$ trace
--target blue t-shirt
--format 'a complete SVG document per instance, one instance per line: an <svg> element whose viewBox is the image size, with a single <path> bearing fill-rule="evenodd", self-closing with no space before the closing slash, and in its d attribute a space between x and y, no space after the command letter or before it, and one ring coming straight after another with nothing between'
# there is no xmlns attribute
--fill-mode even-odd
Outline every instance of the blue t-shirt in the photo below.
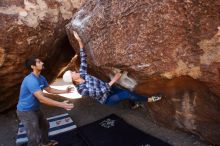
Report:
<svg viewBox="0 0 220 146"><path fill-rule="evenodd" d="M40 104L38 100L34 95L35 92L43 89L49 86L47 80L41 75L39 75L39 77L36 76L32 73L31 73L25 77L22 83L20 90L19 100L17 106L17 110L20 111L37 110L40 108Z"/></svg>

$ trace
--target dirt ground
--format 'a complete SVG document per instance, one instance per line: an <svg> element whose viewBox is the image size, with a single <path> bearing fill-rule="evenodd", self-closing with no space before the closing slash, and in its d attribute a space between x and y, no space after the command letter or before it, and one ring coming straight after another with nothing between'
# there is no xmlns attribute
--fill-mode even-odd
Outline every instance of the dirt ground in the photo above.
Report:
<svg viewBox="0 0 220 146"><path fill-rule="evenodd" d="M174 130L159 126L149 119L146 109L141 109L131 110L126 104L122 103L109 107L111 106L102 105L93 100L89 98L83 98L81 99L75 99L71 101L74 102L75 108L70 111L67 111L59 108L44 106L42 106L42 109L45 114L45 116L49 117L68 112L77 126L81 126L97 120L106 116L113 113L121 117L130 124L139 129L145 132L171 144L175 146L213 146L206 142L200 140L199 137L179 130ZM14 146L16 137L18 120L14 109L8 112L8 113L0 115L0 146Z"/></svg>

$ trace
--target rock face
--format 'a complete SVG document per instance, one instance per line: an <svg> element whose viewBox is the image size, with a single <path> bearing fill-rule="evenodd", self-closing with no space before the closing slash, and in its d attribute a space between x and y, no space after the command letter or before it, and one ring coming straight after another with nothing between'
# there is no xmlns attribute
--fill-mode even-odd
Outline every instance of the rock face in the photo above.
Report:
<svg viewBox="0 0 220 146"><path fill-rule="evenodd" d="M173 1L129 0L120 1L114 0L107 1L97 0L91 0L84 5L74 16L71 22L67 27L68 35L74 47L72 30L76 30L83 39L88 57L90 67L100 70L104 73L108 74L112 67L128 71L128 75L134 78L138 83L134 90L145 95L151 95L157 92L162 92L165 97L157 103L148 105L152 117L158 122L165 125L182 129L192 132L199 135L203 138L212 143L220 145L220 52L220 5L219 1L205 0L197 1L191 0L183 1L177 0Z"/></svg>
<svg viewBox="0 0 220 146"><path fill-rule="evenodd" d="M45 73L50 75L48 80L55 78L59 71L61 67L66 65L71 59L74 54L74 52L69 43L65 30L65 26L69 21L75 11L83 4L84 0L65 0L67 1L55 0L1 0L0 3L0 69L0 95L1 93L0 102L0 112L5 110L16 104L18 96L20 85L23 78L27 73L23 65L25 60L31 56L37 56L43 59L45 63L46 69Z"/></svg>

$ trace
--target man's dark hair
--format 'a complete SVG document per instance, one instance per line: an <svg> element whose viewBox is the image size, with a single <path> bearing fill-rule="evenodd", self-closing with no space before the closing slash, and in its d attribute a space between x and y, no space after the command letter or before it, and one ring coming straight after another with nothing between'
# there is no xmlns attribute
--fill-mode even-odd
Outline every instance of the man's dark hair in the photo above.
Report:
<svg viewBox="0 0 220 146"><path fill-rule="evenodd" d="M36 59L38 58L34 57L32 57L28 59L25 61L25 67L30 71L32 71L31 65L37 66L36 65Z"/></svg>

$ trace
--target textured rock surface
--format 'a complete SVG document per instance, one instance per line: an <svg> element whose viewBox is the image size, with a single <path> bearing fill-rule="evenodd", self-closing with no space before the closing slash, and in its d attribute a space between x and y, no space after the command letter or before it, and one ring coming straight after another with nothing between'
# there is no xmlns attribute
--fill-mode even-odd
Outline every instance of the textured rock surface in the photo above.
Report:
<svg viewBox="0 0 220 146"><path fill-rule="evenodd" d="M14 105L17 101L20 85L23 78L27 72L24 68L24 61L29 57L34 55L39 57L43 59L47 69L45 74L50 75L48 79L50 80L56 77L57 73L61 67L66 65L74 54L73 50L72 50L65 32L65 24L69 21L73 14L82 4L85 0L65 0L67 1L55 0L1 0L0 3L0 95L1 93L0 102L0 112Z"/></svg>
<svg viewBox="0 0 220 146"><path fill-rule="evenodd" d="M220 34L220 29L217 28L220 26L220 5L219 1L209 0L196 1L192 0L183 1L177 0L170 1L134 0L116 1L118 0L105 1L99 0L93 0L86 3L74 16L72 20L68 25L67 29L69 33L70 42L74 47L73 38L71 31L76 30L80 35L86 45L85 48L87 52L90 65L93 69L103 70L103 73L108 73L112 66L113 67L128 71L128 75L134 78L139 83L135 89L138 92L147 95L151 95L157 92L162 92L166 97L161 101L156 104L149 105L152 116L155 120L165 125L180 128L197 134L209 141L215 144L220 144L220 120L219 116L220 112Z"/></svg>

